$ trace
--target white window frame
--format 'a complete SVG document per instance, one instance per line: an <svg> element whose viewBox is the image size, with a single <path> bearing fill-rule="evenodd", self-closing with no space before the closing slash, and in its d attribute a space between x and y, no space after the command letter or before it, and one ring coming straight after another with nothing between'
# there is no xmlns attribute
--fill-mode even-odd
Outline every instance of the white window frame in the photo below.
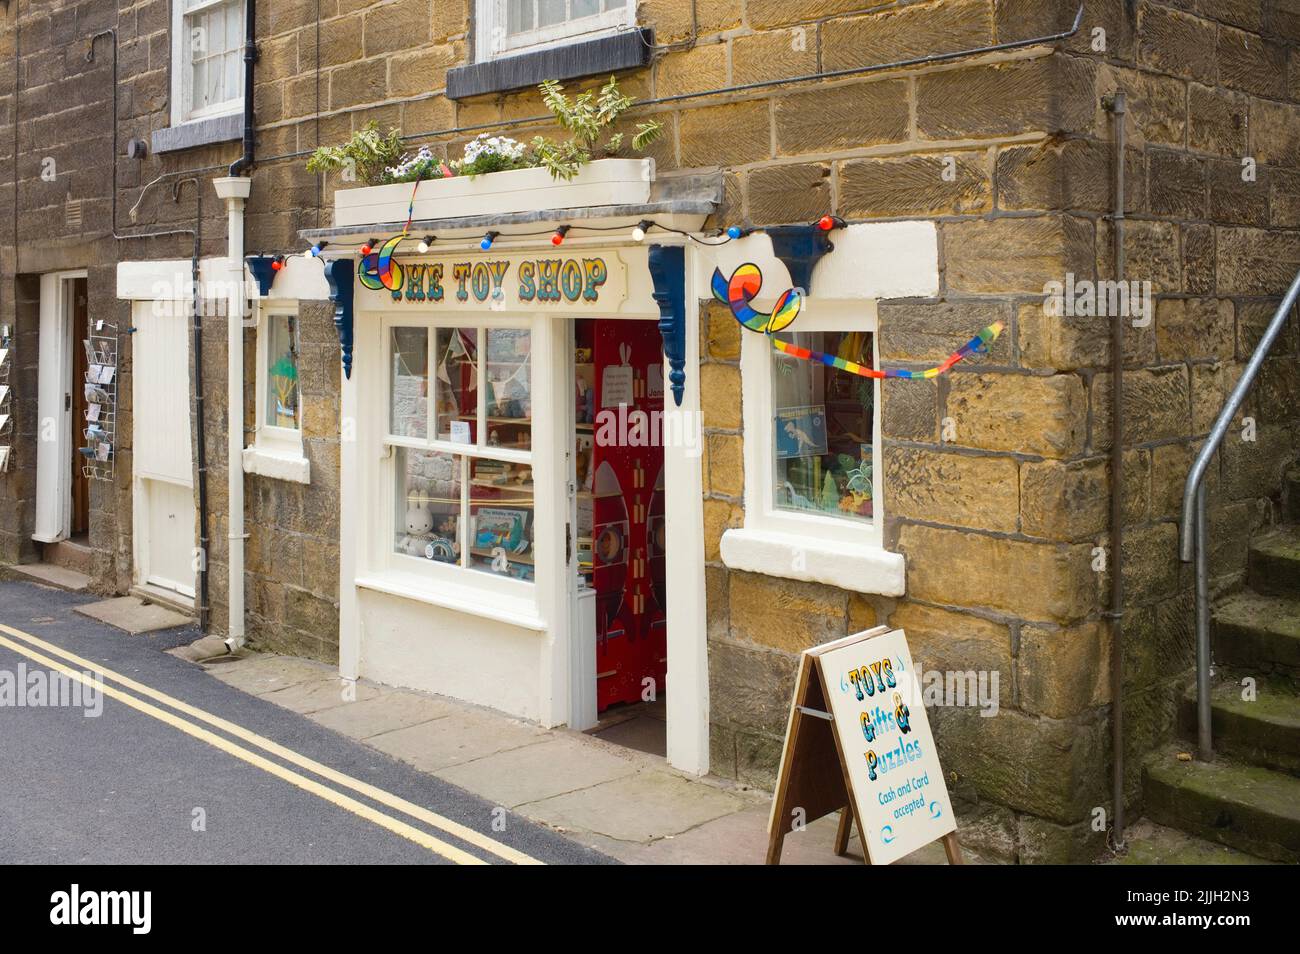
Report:
<svg viewBox="0 0 1300 954"><path fill-rule="evenodd" d="M499 36L504 39L507 19L506 0L476 0L475 52L477 63L485 61L612 34L636 26L636 0L628 0L620 7L588 17L526 32L511 40L495 40Z"/></svg>
<svg viewBox="0 0 1300 954"><path fill-rule="evenodd" d="M270 322L273 317L289 317L295 319L296 333L301 341L301 320L297 301L255 301L254 305L257 328L254 443L243 451L244 472L304 484L310 484L310 464L303 452L302 390L299 386L298 428L289 428L267 424L265 420L268 396L268 371L270 364Z"/></svg>
<svg viewBox="0 0 1300 954"><path fill-rule="evenodd" d="M171 125L176 126L217 117L239 114L243 112L243 92L223 103L197 109L192 108L192 86L193 74L188 36L185 26L185 16L213 7L226 4L230 0L204 0L186 11L183 0L171 0L171 38L172 42L170 95L171 107ZM236 3L242 14L245 9L244 2ZM244 31L241 26L240 34L242 47Z"/></svg>
<svg viewBox="0 0 1300 954"><path fill-rule="evenodd" d="M855 591L888 595L904 594L904 557L883 549L884 495L881 444L881 382L874 380L872 461L873 473L873 517L868 520L777 508L774 493L774 349L763 335L743 333L741 358L745 481L743 527L725 531L720 546L723 562L731 568L792 579L820 582ZM873 334L873 362L878 362L877 310L875 301L848 302L807 299L799 317L796 331L865 331Z"/></svg>
<svg viewBox="0 0 1300 954"><path fill-rule="evenodd" d="M536 579L525 581L463 565L424 559L396 552L392 544L396 536L396 448L443 452L463 459L480 458L535 467L534 451L487 445L485 393L480 379L475 445L437 439L435 414L436 388L430 386L426 401L427 439L391 434L392 354L392 328L426 328L428 335L428 373L433 379L437 329L474 327L478 329L478 354L486 361L486 334L489 329L518 329L530 332L530 390L534 408L538 407L536 391L536 344L538 329L528 316L503 316L499 318L465 313L452 313L444 315L386 315L381 322L384 369L381 400L371 413L377 416L373 423L384 453L380 475L381 492L372 499L380 512L371 515L377 528L378 560L374 563L387 575L427 591L448 590L476 591L516 599L519 605L535 605L538 591ZM469 486L463 470L461 475L462 559L468 532ZM536 475L534 471L533 552L535 559L539 548L536 533Z"/></svg>

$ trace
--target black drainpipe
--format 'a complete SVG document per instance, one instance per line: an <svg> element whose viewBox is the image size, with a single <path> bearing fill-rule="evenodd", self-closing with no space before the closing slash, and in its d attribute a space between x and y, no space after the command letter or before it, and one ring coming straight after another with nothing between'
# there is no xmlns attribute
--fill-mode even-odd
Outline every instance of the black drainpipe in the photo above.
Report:
<svg viewBox="0 0 1300 954"><path fill-rule="evenodd" d="M1117 850L1124 848L1124 821L1123 626L1124 591L1123 582L1123 448L1124 414L1123 409L1124 327L1125 315L1118 314L1112 317L1111 333L1112 365L1112 387L1110 519L1111 527L1111 601L1109 613L1111 632L1110 684L1112 701L1111 728L1113 759L1112 797L1113 807L1113 847ZM1126 264L1124 243L1126 171L1126 95L1118 91L1110 104L1115 130L1115 196L1113 217L1114 267L1116 283L1125 282Z"/></svg>
<svg viewBox="0 0 1300 954"><path fill-rule="evenodd" d="M209 623L209 534L205 426L205 401L203 385L203 344L201 286L201 266L202 184L197 176L176 180L173 186L173 202L179 201L180 190L184 183L192 182L195 187L197 204L191 265L192 279L192 306L193 312L192 335L194 358L193 389L194 406L199 507L199 536L200 560L198 568L199 582L199 609L200 631L206 635Z"/></svg>
<svg viewBox="0 0 1300 954"><path fill-rule="evenodd" d="M245 19L244 75L243 131L243 154L229 167L229 175L233 177L242 175L251 170L254 159L254 87L255 67L258 57L256 46L256 0L246 0Z"/></svg>

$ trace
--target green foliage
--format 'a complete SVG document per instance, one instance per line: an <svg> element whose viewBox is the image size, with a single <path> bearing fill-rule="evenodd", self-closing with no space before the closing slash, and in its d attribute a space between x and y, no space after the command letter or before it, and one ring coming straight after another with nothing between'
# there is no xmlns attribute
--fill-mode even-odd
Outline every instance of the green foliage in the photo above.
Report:
<svg viewBox="0 0 1300 954"><path fill-rule="evenodd" d="M588 91L570 98L559 83L549 80L540 85L543 101L562 129L570 134L568 140L558 141L539 135L531 141L531 149L538 164L546 168L555 179L571 180L592 158L614 155L622 150L625 139L625 133L610 131L620 117L635 101L619 91L616 79L612 76L598 93ZM638 123L632 138L632 148L639 152L651 145L662 132L662 124L656 121Z"/></svg>
<svg viewBox="0 0 1300 954"><path fill-rule="evenodd" d="M345 180L351 178L366 185L377 185L389 181L388 168L400 162L403 156L403 147L399 131L393 127L387 134L380 133L378 122L372 120L341 146L322 146L317 148L306 164L307 171L315 173L320 172L341 171Z"/></svg>

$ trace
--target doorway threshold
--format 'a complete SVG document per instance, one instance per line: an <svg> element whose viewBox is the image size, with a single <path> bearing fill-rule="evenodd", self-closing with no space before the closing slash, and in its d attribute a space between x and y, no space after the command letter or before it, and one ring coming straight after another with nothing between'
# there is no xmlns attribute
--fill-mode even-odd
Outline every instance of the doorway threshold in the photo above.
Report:
<svg viewBox="0 0 1300 954"><path fill-rule="evenodd" d="M194 598L186 596L178 592L151 584L146 583L134 585L128 593L145 603L154 604L177 613L192 617L196 615L196 602Z"/></svg>
<svg viewBox="0 0 1300 954"><path fill-rule="evenodd" d="M650 703L638 703L612 707L601 714L600 721L584 733L615 745L663 758L667 756L666 706L662 700Z"/></svg>

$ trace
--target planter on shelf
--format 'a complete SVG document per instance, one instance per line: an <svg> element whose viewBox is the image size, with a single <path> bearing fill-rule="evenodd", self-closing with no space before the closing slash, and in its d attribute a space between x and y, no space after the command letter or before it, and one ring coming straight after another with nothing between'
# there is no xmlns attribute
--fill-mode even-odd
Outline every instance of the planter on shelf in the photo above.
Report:
<svg viewBox="0 0 1300 954"><path fill-rule="evenodd" d="M647 203L654 177L654 160L649 158L629 159L599 159L584 166L572 180L554 179L544 167L497 172L471 178L467 176L422 181L415 193L414 220L538 211L552 209ZM414 183L408 182L335 191L335 227L406 221Z"/></svg>

